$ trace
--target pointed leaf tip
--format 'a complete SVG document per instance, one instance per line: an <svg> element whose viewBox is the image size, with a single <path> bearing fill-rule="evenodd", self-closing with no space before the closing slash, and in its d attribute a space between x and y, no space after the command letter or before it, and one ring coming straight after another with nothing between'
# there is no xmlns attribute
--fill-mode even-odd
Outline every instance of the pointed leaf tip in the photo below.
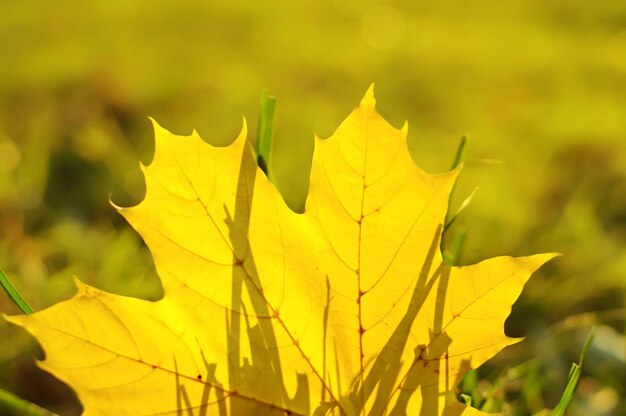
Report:
<svg viewBox="0 0 626 416"><path fill-rule="evenodd" d="M92 297L99 292L97 289L81 281L77 276L73 276L73 282L77 290L75 297Z"/></svg>
<svg viewBox="0 0 626 416"><path fill-rule="evenodd" d="M374 92L374 88L375 84L373 82L368 88L365 94L360 103L360 106L374 108L376 103Z"/></svg>
<svg viewBox="0 0 626 416"><path fill-rule="evenodd" d="M73 275L72 278L74 284L79 291L82 290L83 290L88 286L80 280L76 275Z"/></svg>
<svg viewBox="0 0 626 416"><path fill-rule="evenodd" d="M20 327L24 327L25 325L25 319L29 318L29 316L27 315L10 315L3 313L1 314L0 315L3 320L9 323Z"/></svg>

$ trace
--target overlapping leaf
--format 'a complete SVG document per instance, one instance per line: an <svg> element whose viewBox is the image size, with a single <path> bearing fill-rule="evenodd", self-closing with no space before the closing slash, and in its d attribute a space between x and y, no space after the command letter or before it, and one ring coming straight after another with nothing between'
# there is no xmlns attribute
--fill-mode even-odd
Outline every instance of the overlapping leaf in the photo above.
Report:
<svg viewBox="0 0 626 416"><path fill-rule="evenodd" d="M232 145L222 148L209 146L195 133L187 137L173 135L155 124L156 148L154 161L145 169L147 196L136 208L118 208L150 247L166 296L156 303L109 294L80 283L76 297L33 315L7 318L34 334L47 354L41 366L74 388L89 415L404 415L443 415L480 414L456 401L453 388L466 370L477 366L514 341L504 336L503 323L529 275L553 255L520 258L500 257L467 267L445 267L438 248L449 195L458 172L429 176L414 165L407 150L406 126L397 131L376 112L372 88L330 139L316 141L309 194L304 215L290 211L275 188L260 171L246 142L246 126Z"/></svg>

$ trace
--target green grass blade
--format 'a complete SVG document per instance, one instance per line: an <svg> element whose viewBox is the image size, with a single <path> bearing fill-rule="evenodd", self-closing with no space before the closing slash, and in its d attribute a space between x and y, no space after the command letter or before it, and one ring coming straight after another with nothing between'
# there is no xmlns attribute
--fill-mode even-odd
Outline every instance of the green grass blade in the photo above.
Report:
<svg viewBox="0 0 626 416"><path fill-rule="evenodd" d="M273 122L276 104L276 98L272 96L266 91L263 91L261 99L261 107L259 117L257 135L257 162L260 168L269 176L270 156L271 156L273 136Z"/></svg>
<svg viewBox="0 0 626 416"><path fill-rule="evenodd" d="M461 393L459 397L461 402L468 406L471 406L472 404L472 397L469 395Z"/></svg>
<svg viewBox="0 0 626 416"><path fill-rule="evenodd" d="M452 170L456 169L464 160L465 156L467 141L468 141L468 137L464 135L463 137L462 135L461 141L457 150L451 169Z"/></svg>
<svg viewBox="0 0 626 416"><path fill-rule="evenodd" d="M443 257L444 264L448 266L454 266L458 265L463 246L465 241L466 233L465 229L460 229L456 234L449 249L444 252Z"/></svg>
<svg viewBox="0 0 626 416"><path fill-rule="evenodd" d="M18 416L59 416L32 403L20 398L9 392L0 388L0 410L3 410L2 414L5 414Z"/></svg>
<svg viewBox="0 0 626 416"><path fill-rule="evenodd" d="M595 336L596 329L597 328L593 327L590 332L586 340L582 350L581 352L579 365L582 367L584 363L584 360L591 345Z"/></svg>
<svg viewBox="0 0 626 416"><path fill-rule="evenodd" d="M552 416L563 416L567 408L571 403L579 381L582 367L584 360L595 335L595 328L592 328L581 351L579 364L573 363L570 371L567 385L559 402L552 412Z"/></svg>
<svg viewBox="0 0 626 416"><path fill-rule="evenodd" d="M561 398L559 402L552 412L552 416L563 416L567 408L571 402L573 398L580 376L581 370L580 366L573 362L570 371L570 376L567 385Z"/></svg>
<svg viewBox="0 0 626 416"><path fill-rule="evenodd" d="M473 190L472 192L461 204L457 210L452 216L446 223L443 230L444 235L445 233L449 227L453 224L456 219L460 214L463 211L468 207L476 193L478 189L478 187Z"/></svg>
<svg viewBox="0 0 626 416"><path fill-rule="evenodd" d="M0 284L5 291L14 303L21 309L24 314L30 314L34 312L31 307L19 292L13 285L8 278L2 269L0 267Z"/></svg>
<svg viewBox="0 0 626 416"><path fill-rule="evenodd" d="M467 144L467 137L463 136L460 142L454 159L452 165L452 170L456 169L463 161L465 156ZM442 245L445 238L443 238L448 230L449 226L453 223L456 218L456 215L451 215L450 211L450 207L448 204L448 210L445 217L444 224L444 228L442 234ZM449 202L451 201L455 190L456 186L453 186L449 198ZM443 245L441 248L443 249Z"/></svg>

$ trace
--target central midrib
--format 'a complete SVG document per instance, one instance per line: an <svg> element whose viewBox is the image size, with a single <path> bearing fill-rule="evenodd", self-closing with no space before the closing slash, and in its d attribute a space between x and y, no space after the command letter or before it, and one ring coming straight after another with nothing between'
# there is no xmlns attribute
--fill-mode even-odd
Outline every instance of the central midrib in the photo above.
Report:
<svg viewBox="0 0 626 416"><path fill-rule="evenodd" d="M364 360L363 337L365 330L362 321L362 298L364 294L361 287L361 268L362 226L364 207L364 199L366 188L365 180L367 165L367 156L369 129L369 110L365 108L365 135L363 155L362 190L360 209L358 224L357 268L356 273L358 290L357 295L359 334L359 351L361 395L361 414L365 416L365 400L364 377Z"/></svg>

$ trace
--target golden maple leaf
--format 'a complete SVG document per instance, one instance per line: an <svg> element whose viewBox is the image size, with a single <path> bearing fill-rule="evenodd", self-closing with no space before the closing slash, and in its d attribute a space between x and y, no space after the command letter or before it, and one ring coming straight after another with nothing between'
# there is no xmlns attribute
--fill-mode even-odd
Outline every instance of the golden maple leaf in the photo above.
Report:
<svg viewBox="0 0 626 416"><path fill-rule="evenodd" d="M316 140L309 194L304 215L292 212L258 167L246 139L246 126L232 145L221 148L208 145L197 135L175 136L155 124L156 148L153 163L143 168L147 186L146 198L134 208L117 208L149 245L164 288L164 298L156 303L115 295L78 283L79 291L73 298L33 315L6 318L30 331L42 345L47 356L40 366L74 388L88 415L429 415L483 414L456 401L453 389L464 372L481 364L515 340L505 337L503 324L529 276L553 254L519 258L499 257L466 267L445 267L439 250L442 224L457 170L441 175L428 175L414 165L407 149L407 128L395 129L376 112L372 88L329 140Z"/></svg>

